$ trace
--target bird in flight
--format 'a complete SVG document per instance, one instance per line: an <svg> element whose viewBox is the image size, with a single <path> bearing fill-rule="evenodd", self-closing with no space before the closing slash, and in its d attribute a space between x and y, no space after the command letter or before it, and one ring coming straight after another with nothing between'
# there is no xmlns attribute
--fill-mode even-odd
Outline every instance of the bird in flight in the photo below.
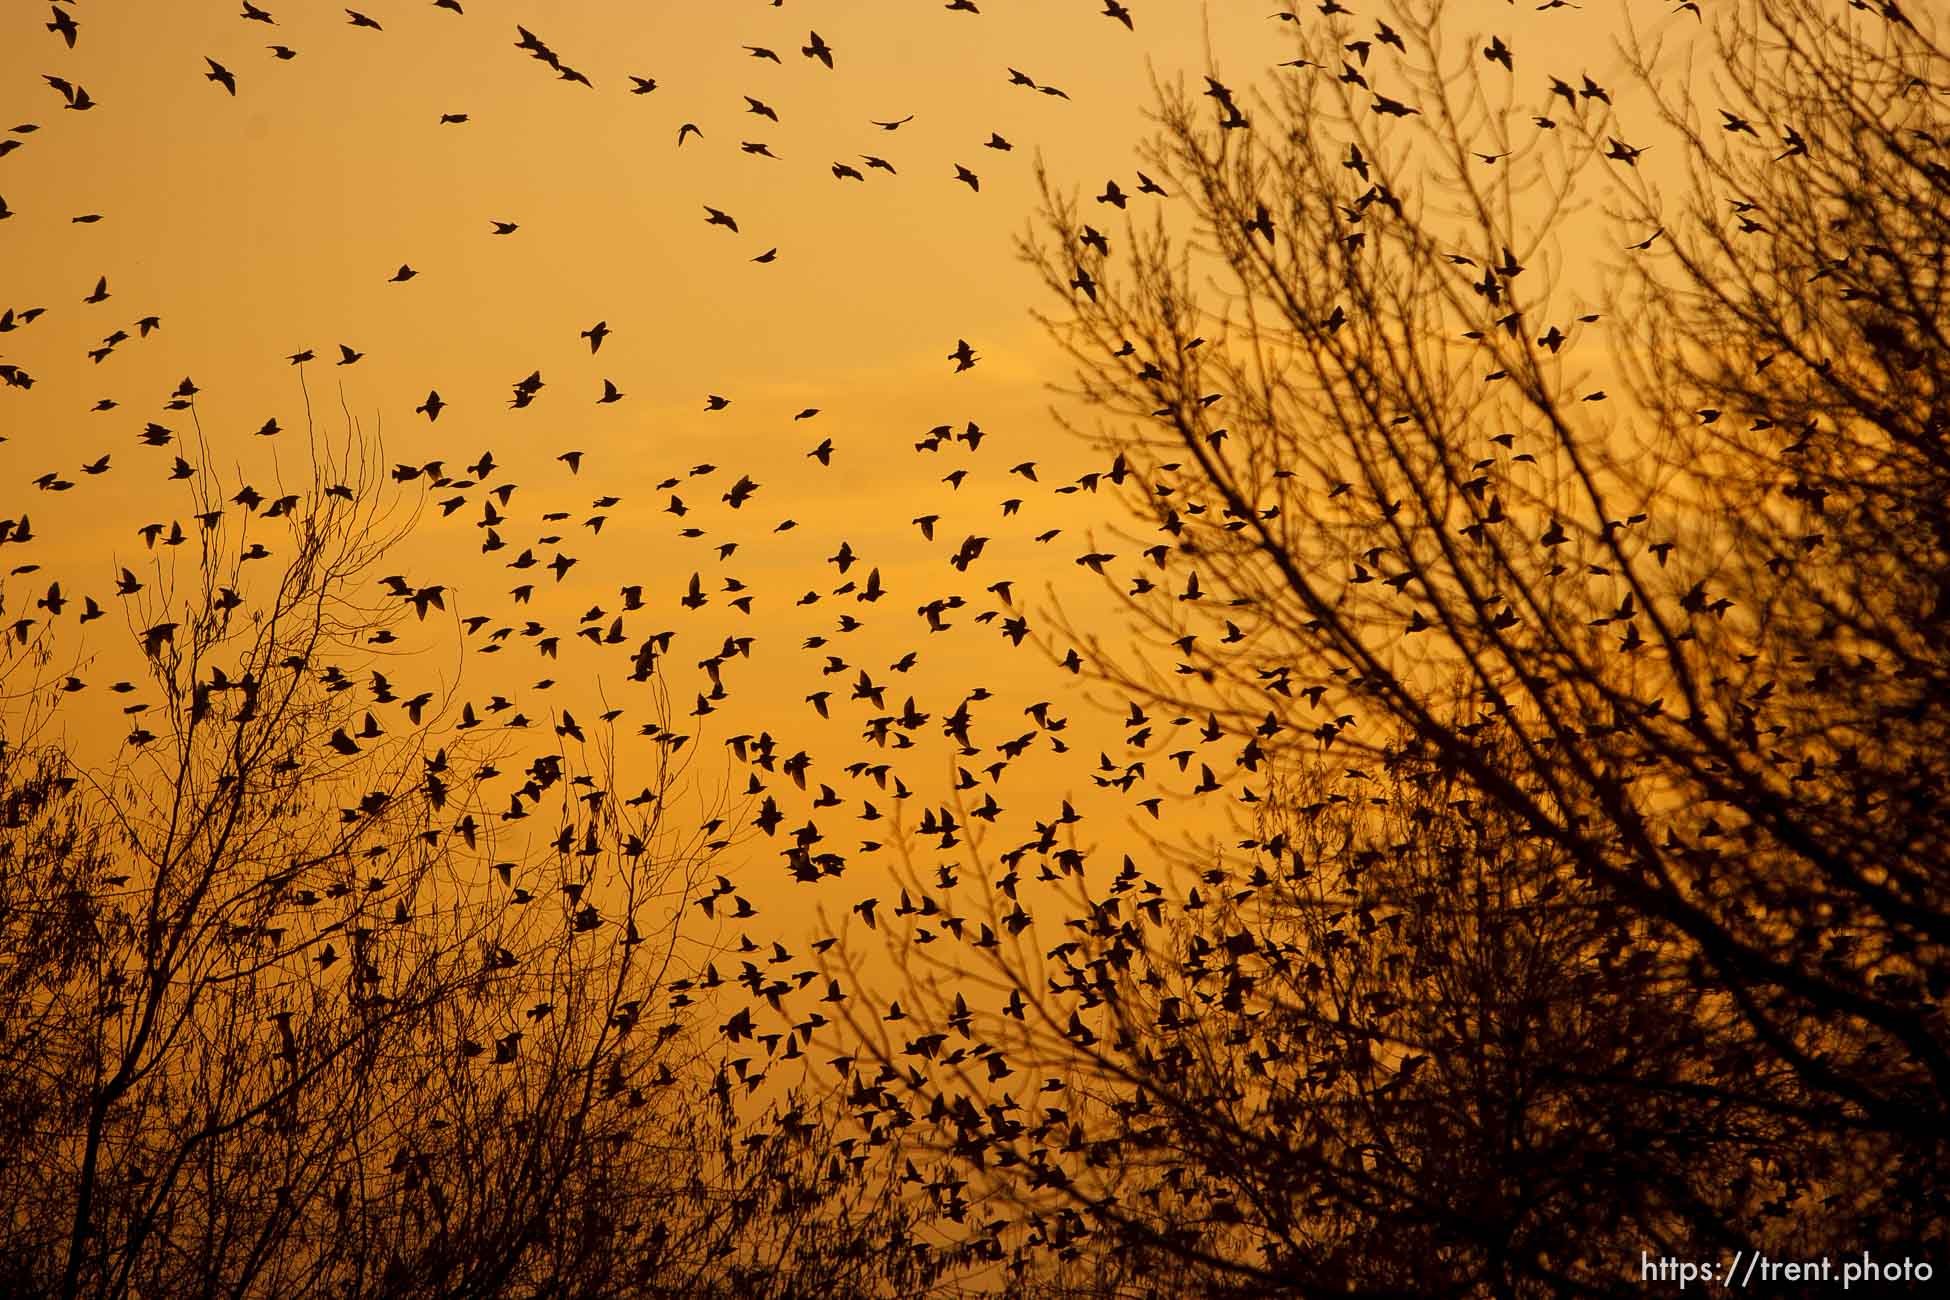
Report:
<svg viewBox="0 0 1950 1300"><path fill-rule="evenodd" d="M735 233L739 232L736 221L729 215L709 205L704 205L707 213L707 224L723 226Z"/></svg>
<svg viewBox="0 0 1950 1300"><path fill-rule="evenodd" d="M873 120L870 124L886 131L895 131L901 126L913 120L915 115L911 113L896 120L888 121Z"/></svg>
<svg viewBox="0 0 1950 1300"><path fill-rule="evenodd" d="M1636 167L1639 156L1644 152L1646 147L1633 147L1614 137L1608 136L1608 147L1603 156L1611 159L1624 162L1629 166Z"/></svg>
<svg viewBox="0 0 1950 1300"><path fill-rule="evenodd" d="M96 106L96 102L89 95L85 87L74 84L61 77L43 74L44 81L63 96L66 110L85 111Z"/></svg>
<svg viewBox="0 0 1950 1300"><path fill-rule="evenodd" d="M960 339L955 350L948 354L948 358L956 362L956 374L972 368L978 358L968 341L964 339Z"/></svg>
<svg viewBox="0 0 1950 1300"><path fill-rule="evenodd" d="M72 16L64 9L55 6L52 11L54 19L46 24L46 30L56 33L63 38L67 47L71 49L75 47L78 33L78 26Z"/></svg>
<svg viewBox="0 0 1950 1300"><path fill-rule="evenodd" d="M236 81L233 73L216 61L205 56L209 70L205 74L205 79L220 84L232 96L236 96Z"/></svg>
<svg viewBox="0 0 1950 1300"><path fill-rule="evenodd" d="M808 44L802 47L802 53L808 58L819 60L830 71L834 65L832 52L816 31L811 31Z"/></svg>

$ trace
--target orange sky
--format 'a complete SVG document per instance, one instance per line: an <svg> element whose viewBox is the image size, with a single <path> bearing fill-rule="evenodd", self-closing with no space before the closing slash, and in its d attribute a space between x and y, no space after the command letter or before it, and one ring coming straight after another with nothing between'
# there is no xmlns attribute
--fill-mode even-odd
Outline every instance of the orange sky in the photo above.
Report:
<svg viewBox="0 0 1950 1300"><path fill-rule="evenodd" d="M338 5L268 2L276 26L243 20L231 2L88 3L69 6L81 29L74 50L44 28L47 6L11 5L0 19L0 120L41 126L0 162L0 308L48 308L34 324L0 336L0 358L33 374L33 389L0 389L4 513L33 512L40 570L6 579L10 620L55 578L110 605L113 567L150 562L136 527L188 512L164 474L172 454L135 443L167 397L188 374L225 494L297 464L305 408L290 352L318 352L302 374L325 431L351 417L383 438L388 462L445 459L449 474L490 448L517 491L499 556L478 555L479 489L451 519L429 514L396 565L417 584L445 583L451 613L543 621L562 638L559 660L540 661L526 642L468 664L462 698L507 692L533 717L565 705L587 718L594 681L628 709L627 655L573 638L578 615L641 582L648 606L628 632L681 629L671 661L675 697L688 709L701 659L729 633L758 638L705 738L710 762L728 734L769 728L850 801L829 814L834 845L851 849L862 786L837 770L871 751L846 693L859 668L940 718L977 684L998 694L979 714L986 744L1029 729L1022 706L1045 699L1078 720L1069 759L1014 772L999 797L1026 821L1087 792L1090 761L1122 733L1092 719L1077 680L973 621L1000 577L1036 606L1053 583L1072 610L1107 611L1102 585L1074 563L1111 501L1051 491L1099 461L1056 427L1046 386L1068 372L1028 310L1050 305L1011 247L1032 213L1037 152L1063 185L1133 189L1149 80L1204 70L1207 31L1218 67L1241 89L1291 55L1286 28L1256 3L1131 2L1132 32L1087 0L981 0L979 16L924 2L518 3L466 0L459 16L423 0L365 0L380 32L353 26ZM1498 3L1453 6L1454 22L1509 34L1522 78L1609 65L1610 8L1573 20ZM786 934L884 887L865 862L812 897L778 875L775 843L741 845L753 897L778 900ZM111 657L62 711L77 743L111 743L120 733ZM542 573L529 608L511 606L505 561L527 546L579 560L559 586ZM871 609L848 598L793 603L842 581L828 559L844 541L891 591ZM918 803L942 801L951 757L936 728L899 760ZM975 421L990 435L979 450L914 451L929 426ZM570 84L514 46L520 23L595 84ZM914 607L954 591L969 598L952 634L928 635ZM86 351L152 312L162 327L92 363ZM720 468L677 488L691 512L678 521L656 483L707 461ZM822 632L852 667L828 678L800 642ZM969 533L994 539L965 576L946 559ZM509 410L511 385L537 369L547 384L527 410ZM45 75L85 87L98 107L69 112ZM693 571L715 595L695 614L675 605ZM725 609L724 576L756 593L749 617ZM598 537L581 524L601 494L620 496ZM761 487L736 513L720 497L741 473ZM835 54L833 71L800 54L814 27ZM538 545L547 510L569 511L559 545ZM412 412L432 388L449 404L437 425ZM804 695L833 688L832 720L817 719ZM209 58L235 75L235 97L204 77ZM960 375L947 356L963 338L980 360ZM602 320L612 333L594 356L578 333ZM1010 85L1012 66L1069 98ZM930 512L943 520L929 545L909 520ZM77 486L41 493L32 479L52 470ZM450 672L451 652L395 671ZM706 204L732 215L739 233L706 224ZM331 365L341 342L366 354L355 367ZM867 619L860 633L834 634L840 612ZM777 110L777 124L746 111L748 94ZM979 194L953 179L956 163L980 175ZM921 653L911 674L887 670L909 648ZM78 467L108 453L112 471L85 477ZM570 448L586 453L577 475L554 458ZM835 161L860 167L864 183L833 177ZM830 469L805 454L830 436ZM653 93L630 94L630 75L656 79ZM1114 820L1092 838L1122 849ZM596 405L605 378L626 397ZM69 613L60 653L78 653ZM1033 459L1037 483L1006 472ZM101 276L109 298L83 304ZM252 437L272 417L286 433Z"/></svg>

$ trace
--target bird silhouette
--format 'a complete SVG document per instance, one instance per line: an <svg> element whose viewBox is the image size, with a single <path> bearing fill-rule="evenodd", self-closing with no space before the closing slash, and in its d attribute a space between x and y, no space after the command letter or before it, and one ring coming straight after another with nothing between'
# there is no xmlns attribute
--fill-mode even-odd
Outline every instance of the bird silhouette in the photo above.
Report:
<svg viewBox="0 0 1950 1300"><path fill-rule="evenodd" d="M52 8L53 19L46 24L46 30L55 33L61 37L69 49L73 49L76 44L79 28L71 14L65 9L56 6Z"/></svg>

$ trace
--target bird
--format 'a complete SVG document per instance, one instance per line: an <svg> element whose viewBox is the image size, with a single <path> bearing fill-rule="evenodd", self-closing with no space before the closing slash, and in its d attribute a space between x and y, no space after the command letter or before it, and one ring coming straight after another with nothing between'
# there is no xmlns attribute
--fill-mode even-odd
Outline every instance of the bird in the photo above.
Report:
<svg viewBox="0 0 1950 1300"><path fill-rule="evenodd" d="M748 107L747 112L764 117L776 123L780 120L776 111L759 99L749 96L745 96Z"/></svg>
<svg viewBox="0 0 1950 1300"><path fill-rule="evenodd" d="M279 61L287 61L297 57L297 50L282 44L274 44L266 47Z"/></svg>
<svg viewBox="0 0 1950 1300"><path fill-rule="evenodd" d="M409 265L403 263L389 279L388 283L405 283L415 277L418 273Z"/></svg>
<svg viewBox="0 0 1950 1300"><path fill-rule="evenodd" d="M1723 119L1723 129L1731 133L1744 133L1758 140L1758 134L1752 125L1748 120L1722 108L1720 112Z"/></svg>
<svg viewBox="0 0 1950 1300"><path fill-rule="evenodd" d="M677 145L681 147L688 135L695 135L702 139L702 131L693 123L687 122L680 125L677 136Z"/></svg>
<svg viewBox="0 0 1950 1300"><path fill-rule="evenodd" d="M339 348L341 355L340 359L336 364L340 366L349 366L362 359L365 354L361 351L357 351L345 344L340 344ZM306 354L308 360L309 354Z"/></svg>
<svg viewBox="0 0 1950 1300"><path fill-rule="evenodd" d="M64 97L64 109L72 111L87 111L97 106L97 102L90 96L85 87L72 83L61 77L43 74L43 80Z"/></svg>
<svg viewBox="0 0 1950 1300"><path fill-rule="evenodd" d="M914 119L915 115L911 113L898 119L888 121L872 120L870 124L885 131L891 132Z"/></svg>
<svg viewBox="0 0 1950 1300"><path fill-rule="evenodd" d="M492 233L499 235L506 235L514 233L519 229L519 225L513 222L491 219Z"/></svg>
<svg viewBox="0 0 1950 1300"><path fill-rule="evenodd" d="M834 66L832 52L816 31L809 33L808 43L802 49L802 53L805 57L818 60L830 71Z"/></svg>
<svg viewBox="0 0 1950 1300"><path fill-rule="evenodd" d="M651 93L657 89L658 83L654 78L648 78L630 74L628 79L632 82L631 93L635 95L643 95Z"/></svg>
<svg viewBox="0 0 1950 1300"><path fill-rule="evenodd" d="M707 224L722 226L735 233L739 232L736 221L729 215L715 208L705 205L705 210L707 214Z"/></svg>
<svg viewBox="0 0 1950 1300"><path fill-rule="evenodd" d="M232 97L236 95L236 81L234 75L220 63L206 56L206 63L209 69L205 74L205 79L220 84Z"/></svg>
<svg viewBox="0 0 1950 1300"><path fill-rule="evenodd" d="M358 11L348 8L343 11L347 13L349 25L357 27L368 28L378 31L383 29L377 21Z"/></svg>
<svg viewBox="0 0 1950 1300"><path fill-rule="evenodd" d="M959 373L972 368L978 358L968 341L960 338L955 349L948 355L948 359L956 362L955 372Z"/></svg>
<svg viewBox="0 0 1950 1300"><path fill-rule="evenodd" d="M64 41L68 48L73 49L76 44L78 33L78 26L72 16L66 10L59 7L52 7L54 19L46 24L46 30L58 34Z"/></svg>
<svg viewBox="0 0 1950 1300"><path fill-rule="evenodd" d="M437 390L430 390L425 401L415 408L416 413L425 414L430 422L437 421L440 413L446 405Z"/></svg>
<svg viewBox="0 0 1950 1300"><path fill-rule="evenodd" d="M592 356L598 352L603 342L608 336L610 331L605 321L599 320L596 324L580 332L578 337L588 340Z"/></svg>
<svg viewBox="0 0 1950 1300"><path fill-rule="evenodd" d="M980 188L979 176L966 167L960 164L955 164L955 179L968 185L972 191L979 192Z"/></svg>

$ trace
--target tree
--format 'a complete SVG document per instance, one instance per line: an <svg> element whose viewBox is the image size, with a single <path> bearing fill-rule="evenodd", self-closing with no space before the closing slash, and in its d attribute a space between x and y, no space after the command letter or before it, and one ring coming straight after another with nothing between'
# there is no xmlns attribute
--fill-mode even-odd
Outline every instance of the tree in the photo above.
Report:
<svg viewBox="0 0 1950 1300"><path fill-rule="evenodd" d="M1077 394L1106 418L1107 481L1151 532L1128 534L1135 655L1068 625L1092 673L1127 699L1138 771L1156 725L1198 797L1232 796L1238 847L1194 861L1157 843L1108 882L1054 830L1002 856L1010 902L991 900L982 940L938 958L940 973L1010 999L1000 1010L913 990L920 1038L881 1042L884 1059L929 1058L965 1038L958 1061L882 1104L935 1119L945 1164L1020 1208L987 1239L1028 1277L1040 1255L1095 1259L1107 1293L1156 1295L1160 1259L1219 1294L1623 1294L1641 1289L1640 1252L1925 1250L1944 1241L1946 1100L1945 591L1950 535L1944 442L1945 54L1896 8L1744 4L1714 19L1707 75L1640 41L1635 71L1668 128L1653 144L1620 87L1515 64L1502 39L1449 40L1436 5L1411 2L1315 25L1269 94L1163 87L1147 166L1192 214L1106 234L1054 186L1025 252L1065 308L1047 323L1078 364ZM1056 946L1014 898L1023 862L1042 862L1041 916L1068 900ZM1658 148L1689 160L1687 198L1669 209L1649 176ZM1623 251L1603 284L1577 263L1597 238ZM1703 125L1685 85L1716 88ZM1048 1079L1035 1102L1016 1100L1025 1073Z"/></svg>
<svg viewBox="0 0 1950 1300"><path fill-rule="evenodd" d="M682 992L710 952L679 931L686 905L724 845L685 812L686 763L668 728L639 795L609 797L619 772L613 737L559 715L546 744L524 755L441 682L416 691L408 679L441 627L448 589L380 572L418 517L411 489L355 431L340 443L311 442L312 482L269 499L246 484L231 498L210 469L187 478L193 522L155 525L151 573L121 572L133 658L148 676L131 734L104 759L59 741L47 724L85 688L89 659L63 646L67 604L55 583L9 647L6 748L0 750L0 977L8 998L0 1045L4 1290L21 1296L217 1295L863 1295L928 1263L880 1242L902 1224L900 1208L824 1148L818 1099L789 1098L757 1117L732 1104L731 1077L695 1021L708 1004ZM506 812L488 802L501 763L521 768ZM521 820L551 814L557 832L523 841ZM642 675L653 711L669 718L655 672ZM75 671L48 671L65 651Z"/></svg>

